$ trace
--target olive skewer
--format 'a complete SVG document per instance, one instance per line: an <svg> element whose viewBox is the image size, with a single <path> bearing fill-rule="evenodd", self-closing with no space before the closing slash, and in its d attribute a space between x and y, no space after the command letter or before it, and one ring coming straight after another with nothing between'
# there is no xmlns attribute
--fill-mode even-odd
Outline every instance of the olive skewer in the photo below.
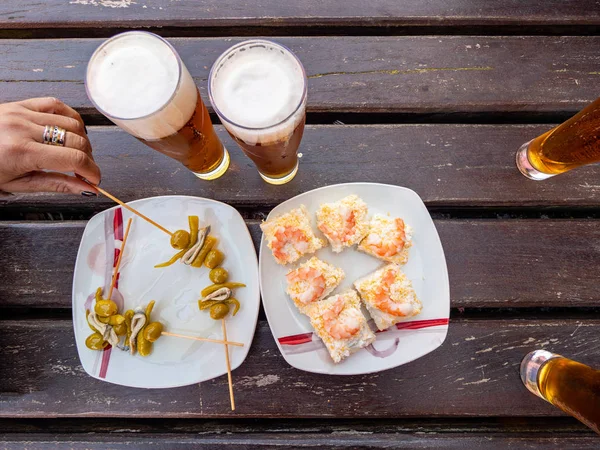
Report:
<svg viewBox="0 0 600 450"><path fill-rule="evenodd" d="M82 180L91 186L99 192L108 198L112 200L121 206L145 220L170 236L173 236L174 234L162 226L138 211L120 200L105 190L92 183L87 180L82 178Z"/></svg>

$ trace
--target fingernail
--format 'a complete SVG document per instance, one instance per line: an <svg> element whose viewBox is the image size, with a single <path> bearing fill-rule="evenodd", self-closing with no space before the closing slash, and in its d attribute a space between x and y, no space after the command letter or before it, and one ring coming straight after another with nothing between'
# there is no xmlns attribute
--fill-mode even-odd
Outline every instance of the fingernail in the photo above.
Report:
<svg viewBox="0 0 600 450"><path fill-rule="evenodd" d="M89 184L94 184L92 183L88 180L82 176L76 173L75 172L75 176L85 182Z"/></svg>
<svg viewBox="0 0 600 450"><path fill-rule="evenodd" d="M96 193L88 191L82 191L81 194L82 196L89 197L96 197L97 195Z"/></svg>
<svg viewBox="0 0 600 450"><path fill-rule="evenodd" d="M88 132L87 127L84 125L84 130L87 136Z"/></svg>

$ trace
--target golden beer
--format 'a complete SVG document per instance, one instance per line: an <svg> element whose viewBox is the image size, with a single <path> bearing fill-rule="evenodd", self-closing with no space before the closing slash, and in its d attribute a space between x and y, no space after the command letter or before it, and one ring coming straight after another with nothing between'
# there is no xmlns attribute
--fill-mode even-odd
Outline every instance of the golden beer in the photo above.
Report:
<svg viewBox="0 0 600 450"><path fill-rule="evenodd" d="M249 158L252 159L260 173L273 180L279 180L288 176L295 171L298 165L298 157L297 153L303 133L305 124L305 118L303 117L290 136L274 142L264 143L248 144L230 132L230 136L235 140Z"/></svg>
<svg viewBox="0 0 600 450"><path fill-rule="evenodd" d="M523 145L517 153L517 166L522 173L529 178L536 180L545 179L583 165L600 161L600 98L595 101L566 122Z"/></svg>
<svg viewBox="0 0 600 450"><path fill-rule="evenodd" d="M215 111L229 133L247 155L256 165L260 175L266 182L277 185L286 183L293 179L298 169L298 150L303 133L306 115L307 78L303 66L297 57L287 48L274 42L256 39L237 44L224 52L213 65L209 77L209 95Z"/></svg>
<svg viewBox="0 0 600 450"><path fill-rule="evenodd" d="M192 115L183 127L174 134L159 139L149 140L139 138L144 143L154 149L180 162L193 172L199 174L212 173L222 164L225 157L224 148L214 129L207 110L198 92L196 106Z"/></svg>
<svg viewBox="0 0 600 450"><path fill-rule="evenodd" d="M600 372L588 366L544 350L537 350L527 355L521 364L521 376L525 385L529 390L576 418L596 432L600 434Z"/></svg>
<svg viewBox="0 0 600 450"><path fill-rule="evenodd" d="M174 48L164 39L150 32L134 31L119 34L100 45L91 57L86 74L86 91L94 106L114 123L150 147L182 163L201 179L210 180L220 177L228 169L229 155L215 132L208 113L193 79Z"/></svg>

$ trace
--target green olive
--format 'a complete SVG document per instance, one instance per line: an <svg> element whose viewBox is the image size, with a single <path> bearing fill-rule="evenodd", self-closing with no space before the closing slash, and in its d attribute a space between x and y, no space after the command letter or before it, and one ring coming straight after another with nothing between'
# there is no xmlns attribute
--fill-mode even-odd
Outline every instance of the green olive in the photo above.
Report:
<svg viewBox="0 0 600 450"><path fill-rule="evenodd" d="M127 334L127 324L124 322L120 324L114 326L113 329L117 335L118 336L122 336Z"/></svg>
<svg viewBox="0 0 600 450"><path fill-rule="evenodd" d="M100 333L96 332L88 336L88 337L85 342L86 347L87 347L92 350L101 350L105 348L108 344L105 340L104 342L103 336Z"/></svg>
<svg viewBox="0 0 600 450"><path fill-rule="evenodd" d="M115 302L111 300L102 300L95 303L94 310L98 317L105 317L107 318L118 313L118 308Z"/></svg>
<svg viewBox="0 0 600 450"><path fill-rule="evenodd" d="M171 236L170 243L173 249L180 250L187 249L190 243L191 237L188 231L182 230L176 230Z"/></svg>
<svg viewBox="0 0 600 450"><path fill-rule="evenodd" d="M154 342L160 337L163 330L163 325L159 322L152 322L145 327L144 332L144 338L150 342Z"/></svg>
<svg viewBox="0 0 600 450"><path fill-rule="evenodd" d="M210 315L212 319L217 320L223 319L228 313L229 311L229 306L223 303L218 303L210 307Z"/></svg>
<svg viewBox="0 0 600 450"><path fill-rule="evenodd" d="M204 262L205 266L211 269L213 269L220 265L223 261L225 257L225 256L222 252L217 249L212 249L208 254Z"/></svg>
<svg viewBox="0 0 600 450"><path fill-rule="evenodd" d="M117 314L116 314L109 317L108 324L112 326L116 326L121 324L125 322L125 317L121 315Z"/></svg>
<svg viewBox="0 0 600 450"><path fill-rule="evenodd" d="M216 284L225 283L227 280L229 275L226 269L219 267L212 269L209 274L209 278L212 282Z"/></svg>

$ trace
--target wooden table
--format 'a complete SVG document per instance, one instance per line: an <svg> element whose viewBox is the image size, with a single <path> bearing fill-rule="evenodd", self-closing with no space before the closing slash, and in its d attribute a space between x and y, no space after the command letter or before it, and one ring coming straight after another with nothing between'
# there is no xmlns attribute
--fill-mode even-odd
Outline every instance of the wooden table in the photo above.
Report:
<svg viewBox="0 0 600 450"><path fill-rule="evenodd" d="M519 361L531 349L547 348L600 368L600 165L589 166L538 184L523 178L514 167L514 154L518 146L579 110L600 95L600 5L597 0L553 0L530 2L511 0L314 1L168 0L4 0L0 5L0 102L52 94L78 109L85 118L105 188L126 200L169 194L197 195L227 202L242 211L256 243L261 239L258 224L273 205L307 190L339 182L374 181L407 186L419 193L432 213L445 248L451 280L452 312L448 337L441 348L413 363L371 376L333 377L305 373L287 366L277 349L262 312L248 359L234 374L238 410L230 412L225 377L192 386L167 390L139 390L102 383L84 374L76 353L71 320L71 285L73 265L86 219L112 205L107 199L45 194L3 198L0 210L0 326L0 448L239 448L287 446L298 448L499 448L592 449L600 445L594 433L526 391L518 376ZM216 182L201 182L175 162L151 150L106 121L87 100L83 84L86 61L102 39L132 27L148 29L170 38L197 82L206 101L207 72L220 52L246 36L269 36L290 47L302 59L309 77L308 122L301 150L304 155L297 179L283 187L266 186L220 125L216 128L233 155L230 171Z"/></svg>

